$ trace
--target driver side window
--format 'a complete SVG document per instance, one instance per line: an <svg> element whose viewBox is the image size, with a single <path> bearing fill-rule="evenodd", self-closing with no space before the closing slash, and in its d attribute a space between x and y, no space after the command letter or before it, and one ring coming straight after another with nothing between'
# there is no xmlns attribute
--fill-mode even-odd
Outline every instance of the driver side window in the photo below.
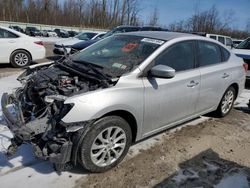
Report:
<svg viewBox="0 0 250 188"><path fill-rule="evenodd" d="M182 42L175 44L164 51L155 61L155 65L160 65L160 64L168 66L176 70L177 71L183 71L187 70L192 69L195 67L194 45L194 42L192 41L186 41Z"/></svg>

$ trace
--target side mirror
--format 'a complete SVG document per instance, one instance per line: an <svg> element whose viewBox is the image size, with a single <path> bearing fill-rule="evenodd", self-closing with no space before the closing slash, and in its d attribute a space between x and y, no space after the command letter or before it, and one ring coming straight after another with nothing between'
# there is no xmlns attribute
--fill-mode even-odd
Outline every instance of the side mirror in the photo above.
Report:
<svg viewBox="0 0 250 188"><path fill-rule="evenodd" d="M153 77L164 78L173 78L175 75L175 70L172 68L168 66L164 65L157 65L155 66L149 71L149 75Z"/></svg>

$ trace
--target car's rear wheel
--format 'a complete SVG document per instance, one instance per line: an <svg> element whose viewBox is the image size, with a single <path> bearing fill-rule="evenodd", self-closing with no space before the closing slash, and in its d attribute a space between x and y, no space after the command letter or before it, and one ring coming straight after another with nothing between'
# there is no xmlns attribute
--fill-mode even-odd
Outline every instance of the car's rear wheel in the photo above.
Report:
<svg viewBox="0 0 250 188"><path fill-rule="evenodd" d="M86 134L81 144L79 152L79 161L82 165L84 167L88 170L92 172L103 172L108 170L115 166L124 158L127 153L132 141L132 135L131 130L129 125L123 118L116 116L109 116L98 120Z"/></svg>
<svg viewBox="0 0 250 188"><path fill-rule="evenodd" d="M28 66L31 62L31 57L29 53L23 50L18 50L14 52L13 52L10 58L10 61L13 67L23 67Z"/></svg>
<svg viewBox="0 0 250 188"><path fill-rule="evenodd" d="M220 117L223 117L229 114L233 107L234 102L236 98L236 92L234 88L235 87L230 86L226 91L223 96L219 105L216 111L216 115Z"/></svg>

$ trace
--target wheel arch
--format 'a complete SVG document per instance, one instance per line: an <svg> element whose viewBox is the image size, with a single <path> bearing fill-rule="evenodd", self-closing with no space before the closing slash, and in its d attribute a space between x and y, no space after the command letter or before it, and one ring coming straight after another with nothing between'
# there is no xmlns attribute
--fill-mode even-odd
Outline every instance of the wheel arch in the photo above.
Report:
<svg viewBox="0 0 250 188"><path fill-rule="evenodd" d="M235 100L238 96L239 90L239 85L237 83L233 83L227 88L232 87L234 88L236 93L235 98Z"/></svg>
<svg viewBox="0 0 250 188"><path fill-rule="evenodd" d="M136 119L134 115L128 111L124 110L115 110L107 113L96 119L95 121L104 117L111 116L117 116L121 117L126 121L127 121L131 129L132 135L132 143L135 143L136 141L138 130L138 128ZM75 145L73 148L73 150L71 156L71 160L75 166L77 163L77 155L79 151L79 143L81 143L81 141L85 136L87 132L85 129L83 129L77 133L80 133L75 135L72 139L72 140ZM93 123L92 121L91 125Z"/></svg>
<svg viewBox="0 0 250 188"><path fill-rule="evenodd" d="M125 110L117 110L109 112L105 114L100 118L108 116L117 116L121 117L126 121L127 121L131 129L132 135L132 142L133 144L136 140L138 131L138 127L136 119L133 114Z"/></svg>

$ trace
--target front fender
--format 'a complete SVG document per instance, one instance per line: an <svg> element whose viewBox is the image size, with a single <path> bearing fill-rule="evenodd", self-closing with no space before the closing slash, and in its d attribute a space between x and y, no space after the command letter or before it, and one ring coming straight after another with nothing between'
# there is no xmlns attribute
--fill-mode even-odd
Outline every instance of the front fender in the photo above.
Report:
<svg viewBox="0 0 250 188"><path fill-rule="evenodd" d="M133 114L137 122L137 126L141 124L143 119L143 87L140 86L136 87L129 87L131 88L126 87L120 88L119 86L105 89L101 89L91 92L69 98L65 102L65 104L72 103L75 105L61 120L66 123L71 123L84 121L88 121L93 119L97 119L108 113L119 110L123 110Z"/></svg>

